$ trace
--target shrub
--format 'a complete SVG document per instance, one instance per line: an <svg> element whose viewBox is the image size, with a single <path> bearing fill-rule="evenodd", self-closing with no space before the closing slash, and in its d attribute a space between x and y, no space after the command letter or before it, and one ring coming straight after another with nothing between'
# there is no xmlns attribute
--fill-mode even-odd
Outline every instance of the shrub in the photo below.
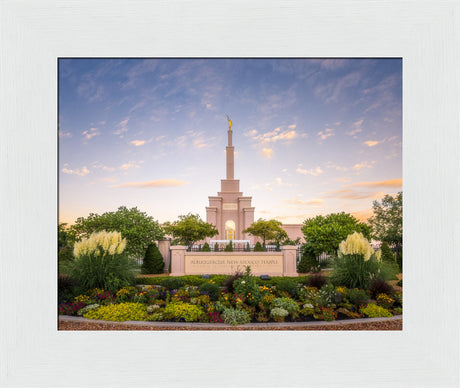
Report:
<svg viewBox="0 0 460 388"><path fill-rule="evenodd" d="M393 298L395 301L394 305L397 307L402 307L403 298L402 297L402 293L400 291L393 293Z"/></svg>
<svg viewBox="0 0 460 388"><path fill-rule="evenodd" d="M68 275L59 274L58 277L58 300L61 302L66 301L70 301L74 296L74 291L78 284L75 279L72 278Z"/></svg>
<svg viewBox="0 0 460 388"><path fill-rule="evenodd" d="M402 287L403 285L403 280L402 279L400 280L396 283L397 286Z"/></svg>
<svg viewBox="0 0 460 388"><path fill-rule="evenodd" d="M79 310L86 306L87 305L83 302L70 302L66 303L63 303L59 304L59 315L76 315Z"/></svg>
<svg viewBox="0 0 460 388"><path fill-rule="evenodd" d="M297 279L287 278L280 277L280 278L273 279L272 285L273 284L276 288L276 290L279 296L284 296L284 293L287 293L294 298L297 297Z"/></svg>
<svg viewBox="0 0 460 388"><path fill-rule="evenodd" d="M402 309L401 307L397 307L393 309L394 314L397 315L401 315L402 313Z"/></svg>
<svg viewBox="0 0 460 388"><path fill-rule="evenodd" d="M342 241L339 246L338 256L333 262L333 270L331 280L334 284L344 286L350 288L368 288L372 279L378 277L387 280L394 278L397 271L394 264L384 263L379 259L381 251L375 252L366 238L360 233L355 232L348 236L346 240Z"/></svg>
<svg viewBox="0 0 460 388"><path fill-rule="evenodd" d="M387 283L382 279L378 278L375 278L371 283L369 287L370 292L373 299L376 299L377 295L380 294L386 294L390 295L393 294L394 290L392 286Z"/></svg>
<svg viewBox="0 0 460 388"><path fill-rule="evenodd" d="M190 304L182 302L177 302L173 303L169 303L164 310L164 315L165 319L169 319L177 321L195 322L201 319L204 314L204 312L201 306L195 305Z"/></svg>
<svg viewBox="0 0 460 388"><path fill-rule="evenodd" d="M285 318L285 317L289 315L289 313L288 311L284 309L279 307L276 307L270 310L270 316L273 317L274 320L278 322L283 322Z"/></svg>
<svg viewBox="0 0 460 388"><path fill-rule="evenodd" d="M203 246L201 251L204 252L211 252L211 249L208 243L206 241L205 244Z"/></svg>
<svg viewBox="0 0 460 388"><path fill-rule="evenodd" d="M370 318L383 317L392 317L393 315L386 309L382 307L378 306L374 304L368 304L367 306L360 308L360 312Z"/></svg>
<svg viewBox="0 0 460 388"><path fill-rule="evenodd" d="M226 246L224 250L226 252L233 252L233 247L231 239L230 241Z"/></svg>
<svg viewBox="0 0 460 388"><path fill-rule="evenodd" d="M147 248L143 261L141 269L141 273L146 274L158 274L163 273L165 264L162 256L156 244L152 242Z"/></svg>
<svg viewBox="0 0 460 388"><path fill-rule="evenodd" d="M246 252L250 252L251 251L249 242L247 242L245 249Z"/></svg>
<svg viewBox="0 0 460 388"><path fill-rule="evenodd" d="M161 282L161 284L162 286L171 290L178 289L184 286L185 284L184 280L182 278L178 277L170 277L165 279Z"/></svg>
<svg viewBox="0 0 460 388"><path fill-rule="evenodd" d="M301 259L298 265L298 272L300 273L304 273L313 272L319 269L319 263L313 250L311 246L307 245L303 250L302 254Z"/></svg>
<svg viewBox="0 0 460 388"><path fill-rule="evenodd" d="M214 301L218 299L220 294L220 289L218 285L211 280L202 284L198 287L199 291L204 294L209 296Z"/></svg>
<svg viewBox="0 0 460 388"><path fill-rule="evenodd" d="M219 244L216 242L214 246L214 251L217 252L219 251Z"/></svg>
<svg viewBox="0 0 460 388"><path fill-rule="evenodd" d="M134 283L134 271L137 265L123 253L126 243L126 239L122 239L120 232L110 232L102 231L91 234L89 238L76 242L74 246L74 254L75 258L72 262L69 269L70 275L86 289L98 287L115 292L122 287L130 285Z"/></svg>
<svg viewBox="0 0 460 388"><path fill-rule="evenodd" d="M236 280L233 284L234 293L244 297L248 303L248 304L253 305L258 305L260 298L260 290L258 285L255 279L251 274L250 266L247 266L245 273L242 277Z"/></svg>
<svg viewBox="0 0 460 388"><path fill-rule="evenodd" d="M378 294L376 298L377 304L382 307L386 309L391 309L395 301L395 300L386 294Z"/></svg>
<svg viewBox="0 0 460 388"><path fill-rule="evenodd" d="M327 278L319 274L315 274L307 279L307 286L310 287L315 287L319 289L324 286L327 282Z"/></svg>
<svg viewBox="0 0 460 388"><path fill-rule="evenodd" d="M389 262L394 263L395 261L395 257L392 251L386 242L383 242L380 248L382 253L381 258L384 262Z"/></svg>
<svg viewBox="0 0 460 388"><path fill-rule="evenodd" d="M234 293L234 285L235 281L243 277L243 273L240 271L236 271L234 274L229 277L223 282L224 292L229 293Z"/></svg>
<svg viewBox="0 0 460 388"><path fill-rule="evenodd" d="M337 314L332 307L316 307L314 311L313 317L316 319L328 321L332 321L336 319L337 318Z"/></svg>
<svg viewBox="0 0 460 388"><path fill-rule="evenodd" d="M363 305L367 303L369 301L369 297L368 293L364 290L356 289L357 288L353 289L348 289L346 292L346 297L351 304L355 306Z"/></svg>
<svg viewBox="0 0 460 388"><path fill-rule="evenodd" d="M77 312L77 315L82 316L88 312L99 307L100 307L100 305L96 303L94 304L88 305L84 307Z"/></svg>
<svg viewBox="0 0 460 388"><path fill-rule="evenodd" d="M119 304L111 304L94 309L89 311L83 315L85 318L94 319L99 319L109 321L129 321L134 320L138 321L145 320L147 313L146 306L142 304L136 303L121 303Z"/></svg>
<svg viewBox="0 0 460 388"><path fill-rule="evenodd" d="M222 317L224 321L224 323L234 326L241 324L245 324L251 322L251 318L249 313L246 311L236 309L232 308L225 308L222 314Z"/></svg>
<svg viewBox="0 0 460 388"><path fill-rule="evenodd" d="M399 268L399 272L402 272L403 270L403 263L402 252L403 251L399 252L400 253L396 255L396 260Z"/></svg>
<svg viewBox="0 0 460 388"><path fill-rule="evenodd" d="M293 299L284 297L282 298L276 298L271 301L270 306L271 310L276 308L280 308L286 310L290 316L294 319L299 316L298 315L300 310L299 306Z"/></svg>
<svg viewBox="0 0 460 388"><path fill-rule="evenodd" d="M265 251L264 248L260 242L259 241L255 244L254 248L254 252L263 252Z"/></svg>
<svg viewBox="0 0 460 388"><path fill-rule="evenodd" d="M59 273L65 271L65 267L74 259L73 253L73 249L72 247L67 245L59 250L58 255L58 259Z"/></svg>

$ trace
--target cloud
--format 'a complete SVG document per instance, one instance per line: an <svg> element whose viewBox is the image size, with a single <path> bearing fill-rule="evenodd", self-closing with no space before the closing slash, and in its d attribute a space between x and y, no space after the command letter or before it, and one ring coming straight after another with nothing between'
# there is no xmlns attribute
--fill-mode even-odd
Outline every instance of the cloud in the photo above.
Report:
<svg viewBox="0 0 460 388"><path fill-rule="evenodd" d="M144 140L134 140L129 143L132 144L136 146L141 146L145 144L147 142Z"/></svg>
<svg viewBox="0 0 460 388"><path fill-rule="evenodd" d="M91 139L91 138L100 134L97 128L96 128L93 127L88 130L84 130L86 131L82 132L82 136L83 134L87 140Z"/></svg>
<svg viewBox="0 0 460 388"><path fill-rule="evenodd" d="M348 171L348 168L346 167L341 166L337 165L334 163L329 161L326 165L326 168L332 168L338 171L344 171L342 172Z"/></svg>
<svg viewBox="0 0 460 388"><path fill-rule="evenodd" d="M355 135L358 133L362 132L362 126L364 119L361 119L353 123L352 128L353 129L349 132L347 132L347 135L354 136L354 138L358 138Z"/></svg>
<svg viewBox="0 0 460 388"><path fill-rule="evenodd" d="M373 216L373 212L372 208L367 210L360 211L349 213L356 218L361 222L367 222L369 218Z"/></svg>
<svg viewBox="0 0 460 388"><path fill-rule="evenodd" d="M339 189L341 190L336 190L325 193L324 197L333 198L339 198L344 199L359 200L369 198L374 198L376 194L372 192L371 193L367 192L363 193L364 192L358 192L351 189ZM346 186L344 187L348 187L350 186Z"/></svg>
<svg viewBox="0 0 460 388"><path fill-rule="evenodd" d="M295 129L296 128L296 124L291 124L293 125L289 125L288 128L291 129Z"/></svg>
<svg viewBox="0 0 460 388"><path fill-rule="evenodd" d="M138 188L161 187L173 187L185 185L190 184L188 183L190 182L173 179L163 179L161 180L141 182L132 182L124 183L119 185L115 185L109 186L115 188L121 187L126 188Z"/></svg>
<svg viewBox="0 0 460 388"><path fill-rule="evenodd" d="M131 168L139 168L143 161L135 162L137 161L131 161L129 162L124 164L120 166L120 169L123 170L127 170Z"/></svg>
<svg viewBox="0 0 460 388"><path fill-rule="evenodd" d="M317 206L321 206L324 202L324 200L322 199L313 199L305 201L297 198L295 199L289 199L285 200L286 203L294 205L298 205Z"/></svg>
<svg viewBox="0 0 460 388"><path fill-rule="evenodd" d="M321 131L316 135L320 136L321 140L324 140L328 138L329 137L334 135L334 130L330 128L326 128L325 131Z"/></svg>
<svg viewBox="0 0 460 388"><path fill-rule="evenodd" d="M352 168L357 171L358 171L364 168L372 168L375 163L375 161L369 162L365 161L354 165Z"/></svg>
<svg viewBox="0 0 460 388"><path fill-rule="evenodd" d="M112 167L110 167L106 166L99 162L94 162L92 165L92 167L98 169L102 169L103 171L112 172L116 170L116 168Z"/></svg>
<svg viewBox="0 0 460 388"><path fill-rule="evenodd" d="M366 141L363 143L370 147L372 147L380 143L378 142L380 141Z"/></svg>
<svg viewBox="0 0 460 388"><path fill-rule="evenodd" d="M389 187L398 188L402 187L402 180L403 179L399 178L398 179L394 179L381 181L368 182L370 181L364 182L360 182L349 185L343 186L346 187Z"/></svg>
<svg viewBox="0 0 460 388"><path fill-rule="evenodd" d="M202 148L206 147L210 144L206 143L205 142L205 141L201 139L198 139L194 141L193 144L194 147L199 149Z"/></svg>
<svg viewBox="0 0 460 388"><path fill-rule="evenodd" d="M315 169L313 169L307 170L303 168L302 169L302 164L299 164L297 168L296 167L296 172L303 175L307 175L308 174L313 176L317 176L324 172L323 171L318 165Z"/></svg>
<svg viewBox="0 0 460 388"><path fill-rule="evenodd" d="M279 186L283 186L292 187L292 184L283 182L281 178L277 177L276 179L275 177L275 183Z"/></svg>
<svg viewBox="0 0 460 388"><path fill-rule="evenodd" d="M304 138L307 137L307 134L297 132L293 129L297 126L291 124L288 128L291 130L283 130L279 127L275 128L273 131L262 134L258 134L257 130L251 130L245 134L262 145L270 143L274 143L278 141L288 141L300 137Z"/></svg>
<svg viewBox="0 0 460 388"><path fill-rule="evenodd" d="M61 171L66 174L73 175L84 176L90 173L86 166L83 166L82 169L77 169L73 170L68 168L68 164L64 164L64 166Z"/></svg>
<svg viewBox="0 0 460 388"><path fill-rule="evenodd" d="M271 158L273 154L273 149L268 148L264 148L263 150L262 148L262 154L264 157Z"/></svg>
<svg viewBox="0 0 460 388"><path fill-rule="evenodd" d="M64 138L68 137L68 138L72 137L72 134L71 133L67 131L63 131L59 130L58 132L59 136L59 138Z"/></svg>
<svg viewBox="0 0 460 388"><path fill-rule="evenodd" d="M118 129L117 130L113 132L113 134L118 135L120 135L120 138L123 138L124 135L123 134L128 131L127 125L130 119L129 117L121 121L117 124Z"/></svg>

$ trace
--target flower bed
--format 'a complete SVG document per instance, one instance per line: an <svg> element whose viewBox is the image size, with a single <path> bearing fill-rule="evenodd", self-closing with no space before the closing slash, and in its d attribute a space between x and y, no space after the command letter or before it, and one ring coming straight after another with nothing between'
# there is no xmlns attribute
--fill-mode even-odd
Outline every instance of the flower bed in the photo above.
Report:
<svg viewBox="0 0 460 388"><path fill-rule="evenodd" d="M82 316L86 318L110 321L134 321L226 323L235 326L252 322L291 322L347 320L370 317L388 317L402 314L402 292L377 293L376 300L372 300L370 291L355 288L337 287L327 283L317 288L293 278L280 279L262 286L258 279L251 275L249 267L244 274L227 278L222 287L212 279L207 279L199 285L192 285L170 278L169 287L162 285L141 285L121 288L115 293L99 289L93 289L76 296L73 300L62 302L59 307L59 314Z"/></svg>

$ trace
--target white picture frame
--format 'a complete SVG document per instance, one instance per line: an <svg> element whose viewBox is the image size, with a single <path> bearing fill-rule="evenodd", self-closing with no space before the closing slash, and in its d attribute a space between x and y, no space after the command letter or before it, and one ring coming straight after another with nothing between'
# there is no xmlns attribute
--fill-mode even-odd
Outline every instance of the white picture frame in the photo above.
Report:
<svg viewBox="0 0 460 388"><path fill-rule="evenodd" d="M0 386L76 386L247 387L360 386L446 387L459 386L459 297L457 277L459 272L459 120L459 3L450 1L401 2L262 0L248 2L204 1L147 2L137 0L113 2L101 1L5 1L0 4L1 40L0 92L1 114L0 158L1 162L0 312ZM57 330L57 125L57 57L403 57L404 309L403 331L391 332L246 331L74 332Z"/></svg>

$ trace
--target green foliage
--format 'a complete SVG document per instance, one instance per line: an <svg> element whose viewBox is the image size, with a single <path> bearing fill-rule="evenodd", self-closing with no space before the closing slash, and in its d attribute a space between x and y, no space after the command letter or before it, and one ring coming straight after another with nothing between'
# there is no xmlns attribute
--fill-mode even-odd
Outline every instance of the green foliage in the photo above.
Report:
<svg viewBox="0 0 460 388"><path fill-rule="evenodd" d="M402 257L403 257L402 253L402 249L396 257L397 263L399 267L399 271L402 272L403 270L403 261Z"/></svg>
<svg viewBox="0 0 460 388"><path fill-rule="evenodd" d="M97 319L109 321L138 321L145 320L147 313L145 305L138 303L122 303L118 304L111 304L94 309L93 309L82 315L86 318L93 319Z"/></svg>
<svg viewBox="0 0 460 388"><path fill-rule="evenodd" d="M362 254L348 254L334 260L332 266L332 273L330 278L333 284L344 286L348 288L359 288L366 289L370 286L370 282L377 277L385 280L389 280L395 277L396 271L394 267L386 263L377 260L373 254L366 262Z"/></svg>
<svg viewBox="0 0 460 388"><path fill-rule="evenodd" d="M226 246L224 250L226 252L233 252L233 247L231 239L228 244Z"/></svg>
<svg viewBox="0 0 460 388"><path fill-rule="evenodd" d="M378 305L386 309L391 309L395 302L395 300L388 295L383 293L377 295L376 300Z"/></svg>
<svg viewBox="0 0 460 388"><path fill-rule="evenodd" d="M245 248L245 249L246 252L250 252L250 245L248 241Z"/></svg>
<svg viewBox="0 0 460 388"><path fill-rule="evenodd" d="M232 308L225 308L223 311L222 315L221 315L224 321L224 323L234 326L251 322L251 318L250 314L246 311L241 310Z"/></svg>
<svg viewBox="0 0 460 388"><path fill-rule="evenodd" d="M136 278L136 284L141 285L163 285L163 283L166 279L180 279L178 284L181 284L180 288L184 285L198 286L208 281L208 279L204 279L201 275L187 275L179 277L164 276L152 277L140 277ZM210 275L210 279L214 281L218 286L222 286L225 281L231 276L229 275ZM176 283L171 285L177 285ZM168 280L167 283L170 281Z"/></svg>
<svg viewBox="0 0 460 388"><path fill-rule="evenodd" d="M220 290L219 285L210 280L203 283L198 288L200 292L209 296L214 301L218 299L220 294Z"/></svg>
<svg viewBox="0 0 460 388"><path fill-rule="evenodd" d="M300 309L298 304L292 299L287 297L284 297L280 298L276 298L271 301L270 305L270 309L279 308L286 310L290 316L294 319L298 317Z"/></svg>
<svg viewBox="0 0 460 388"><path fill-rule="evenodd" d="M265 250L260 242L259 241L257 242L256 243L254 247L254 252L264 252Z"/></svg>
<svg viewBox="0 0 460 388"><path fill-rule="evenodd" d="M72 243L90 235L94 232L105 230L109 232L114 231L120 232L123 238L126 238L127 242L125 253L129 256L135 258L143 257L146 250L151 241L156 241L163 238L164 233L157 221L145 213L140 211L135 207L131 209L122 206L115 212L107 212L100 215L92 213L86 218L81 217L76 220L75 224L70 227L68 231L69 239Z"/></svg>
<svg viewBox="0 0 460 388"><path fill-rule="evenodd" d="M244 297L247 301L248 304L253 305L258 305L260 298L260 290L258 285L255 279L251 274L250 266L247 266L244 275L240 278L236 279L233 284L234 293Z"/></svg>
<svg viewBox="0 0 460 388"><path fill-rule="evenodd" d="M184 280L180 277L169 277L165 279L161 282L161 284L162 286L171 290L176 289L178 289L184 286L185 284Z"/></svg>
<svg viewBox="0 0 460 388"><path fill-rule="evenodd" d="M219 252L219 244L216 242L214 246L214 250L215 252Z"/></svg>
<svg viewBox="0 0 460 388"><path fill-rule="evenodd" d="M65 247L69 245L69 240L67 228L67 223L60 223L58 226L58 249L60 250Z"/></svg>
<svg viewBox="0 0 460 388"><path fill-rule="evenodd" d="M289 313L286 309L279 307L274 307L274 308L270 310L270 315L275 321L279 322L283 322L285 318L285 317L289 315Z"/></svg>
<svg viewBox="0 0 460 388"><path fill-rule="evenodd" d="M204 316L204 312L201 306L191 304L178 301L180 302L170 303L164 308L164 318L176 321L195 322L200 320Z"/></svg>
<svg viewBox="0 0 460 388"><path fill-rule="evenodd" d="M58 298L60 302L73 300L76 292L78 292L76 289L78 285L75 279L72 278L68 275L62 274L58 274Z"/></svg>
<svg viewBox="0 0 460 388"><path fill-rule="evenodd" d="M203 252L211 252L211 249L208 243L206 241L201 250Z"/></svg>
<svg viewBox="0 0 460 388"><path fill-rule="evenodd" d="M357 306L363 305L367 303L369 300L369 295L365 290L354 288L356 289L348 289L346 292L346 298L352 305Z"/></svg>
<svg viewBox="0 0 460 388"><path fill-rule="evenodd" d="M214 225L203 221L198 214L188 213L190 214L179 216L179 220L174 221L173 223L167 222L163 225L166 234L171 235L174 239L174 243L187 246L190 248L195 242L206 238L215 236L218 232Z"/></svg>
<svg viewBox="0 0 460 388"><path fill-rule="evenodd" d="M380 248L381 250L381 259L386 262L389 262L394 263L395 261L395 257L392 251L386 242L383 242Z"/></svg>
<svg viewBox="0 0 460 388"><path fill-rule="evenodd" d="M163 273L164 269L164 263L163 258L156 244L152 242L148 247L145 253L144 259L142 264L141 271L142 274L158 274Z"/></svg>
<svg viewBox="0 0 460 388"><path fill-rule="evenodd" d="M297 278L281 277L275 277L277 278L273 278L271 284L275 286L277 294L280 295L287 293L294 298L297 297L297 292L298 286L297 288L298 283Z"/></svg>
<svg viewBox="0 0 460 388"><path fill-rule="evenodd" d="M282 224L280 221L274 220L265 220L261 218L249 227L242 232L244 233L248 233L254 236L261 237L263 240L263 245L265 246L266 241L275 240L276 243L282 241L288 237L285 231L281 228Z"/></svg>
<svg viewBox="0 0 460 388"><path fill-rule="evenodd" d="M84 255L74 259L69 265L66 270L70 276L86 290L98 288L115 292L121 288L127 286L134 284L134 272L137 268L137 264L130 258L123 254L114 254L116 255L99 256L95 257Z"/></svg>
<svg viewBox="0 0 460 388"><path fill-rule="evenodd" d="M398 252L402 246L403 241L402 238L402 213L403 201L402 192L399 192L396 196L386 195L382 198L381 202L377 201L373 201L373 217L370 218L369 221L373 229L373 237L377 240L386 242L390 245L396 245Z"/></svg>
<svg viewBox="0 0 460 388"><path fill-rule="evenodd" d="M319 270L320 266L313 249L313 246L309 245L305 245L303 250L302 253L301 259L298 265L298 272L301 273L315 272L315 271Z"/></svg>
<svg viewBox="0 0 460 388"><path fill-rule="evenodd" d="M364 223L360 222L354 217L349 214L343 212L341 213L334 213L327 216L319 216L305 220L302 229L306 241L316 258L324 252L331 255L335 255L339 246L340 242L346 239L348 235L356 231L362 233L364 237L369 238L371 230L370 226Z"/></svg>
<svg viewBox="0 0 460 388"><path fill-rule="evenodd" d="M386 309L380 306L378 306L374 304L368 304L367 306L360 308L360 312L370 318L385 317L392 317L393 315Z"/></svg>

